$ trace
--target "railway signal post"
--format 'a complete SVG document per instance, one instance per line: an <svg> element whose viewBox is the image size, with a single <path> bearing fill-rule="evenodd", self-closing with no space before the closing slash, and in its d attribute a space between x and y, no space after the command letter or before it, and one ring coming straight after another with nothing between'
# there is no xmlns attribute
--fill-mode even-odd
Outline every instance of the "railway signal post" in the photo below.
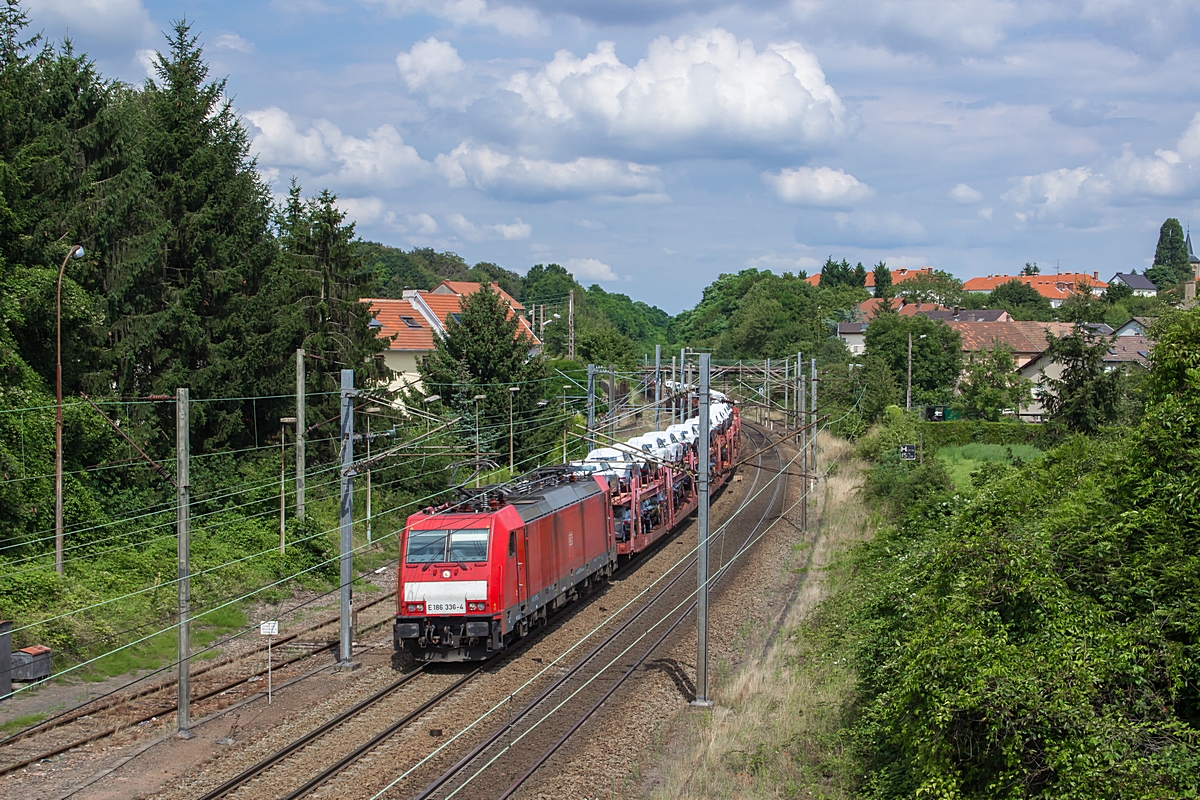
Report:
<svg viewBox="0 0 1200 800"><path fill-rule="evenodd" d="M696 696L692 704L697 707L706 708L713 706L707 695L708 683L707 669L708 653L707 642L708 612L709 488L710 476L710 353L699 353L699 428L697 480L698 497L697 506L698 536L697 577L697 655Z"/></svg>

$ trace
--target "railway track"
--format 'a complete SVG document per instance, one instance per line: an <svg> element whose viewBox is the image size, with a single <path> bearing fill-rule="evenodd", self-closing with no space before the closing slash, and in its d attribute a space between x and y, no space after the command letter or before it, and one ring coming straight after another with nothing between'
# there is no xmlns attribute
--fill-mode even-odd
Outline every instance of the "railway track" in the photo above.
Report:
<svg viewBox="0 0 1200 800"><path fill-rule="evenodd" d="M503 659L458 675L431 670L427 664L385 685L321 725L271 753L202 796L202 800L232 797L300 798L333 780L338 782L328 790L339 796L373 791L357 784L347 787L343 771L370 756L378 747L433 713L444 713L444 705L488 669L499 670L525 647L507 653ZM694 555L664 574L665 585L577 664L556 679L531 704L489 736L449 770L436 778L421 796L440 796L455 791L454 777L462 776L465 785L469 767L485 760L499 746L504 754L518 736L524 741L521 725L542 735L551 730L535 712L553 705L562 692L580 684L595 689L582 698L575 691L568 706L574 717L559 712L553 740L525 749L520 772L527 778L580 727L689 614L695 603L682 600L695 588L685 580L695 563ZM674 608L669 625L632 656L634 660L615 681L596 683L613 663L612 654L646 638L645 632ZM738 546L744 548L775 507L785 477L776 472L767 480L776 483L757 520ZM757 469L746 495L753 498L764 472ZM714 564L716 578L735 555ZM419 770L407 792L420 789ZM764 432L754 431L762 442L768 439ZM686 606L680 614L677 607L681 602Z"/></svg>
<svg viewBox="0 0 1200 800"><path fill-rule="evenodd" d="M16 758L0 765L0 777L8 774L170 714L177 710L177 698L155 702L154 697L175 689L178 681L171 679L137 691L83 704L65 715L17 733L0 742L0 751ZM244 698L238 696L228 697L227 693L250 684L266 675L267 667L257 668L231 676L218 673L265 651L264 645L193 670L191 674L195 687L191 699L194 709L201 710L206 702L226 694L229 705ZM337 642L325 642L314 648L276 662L271 667L274 672L286 671L289 666L333 652ZM324 618L273 642L274 648L301 641L301 637L338 622L337 615ZM394 592L389 592L359 607L359 613L394 598ZM73 725L84 728L78 735L64 737L53 732ZM383 619L362 628L359 633L365 633L390 622L393 615L387 614ZM18 742L33 741L33 752L22 752ZM41 743L48 739L58 739L52 743Z"/></svg>
<svg viewBox="0 0 1200 800"><path fill-rule="evenodd" d="M683 579L694 574L695 555L674 569L676 573L659 592L632 616L525 706L417 794L417 800L454 797L469 798L507 798L513 795L591 718L681 624L690 617L696 605L694 583ZM777 470L769 480L774 486L756 522L747 531L729 557L715 561L711 592L779 506L781 490L785 493L786 475L782 473L782 457L773 449ZM387 797L403 795L398 786ZM764 440L768 437L761 431L755 431Z"/></svg>

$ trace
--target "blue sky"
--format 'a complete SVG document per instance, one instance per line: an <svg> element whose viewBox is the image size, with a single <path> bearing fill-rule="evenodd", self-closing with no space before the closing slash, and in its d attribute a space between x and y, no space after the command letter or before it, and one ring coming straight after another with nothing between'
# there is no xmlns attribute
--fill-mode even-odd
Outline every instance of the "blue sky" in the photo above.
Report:
<svg viewBox="0 0 1200 800"><path fill-rule="evenodd" d="M933 266L963 277L1017 271L1028 260L1052 270L1111 273L1147 267L1164 218L1200 222L1200 4L1186 0L751 0L742 3L672 0L240 0L26 0L35 27L54 40L68 34L110 76L133 82L145 79L147 59L174 18L190 19L247 125L264 175L280 193L295 175L309 193L330 187L366 237L401 247L430 246L523 272L534 263L559 262L581 279L676 312L693 304L716 275L748 267L816 271L827 255L895 267Z"/></svg>

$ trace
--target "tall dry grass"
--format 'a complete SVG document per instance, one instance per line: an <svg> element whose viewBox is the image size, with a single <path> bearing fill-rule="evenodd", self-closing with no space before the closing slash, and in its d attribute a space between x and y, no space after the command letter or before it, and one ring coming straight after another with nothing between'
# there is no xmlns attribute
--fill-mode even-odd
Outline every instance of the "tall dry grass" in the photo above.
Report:
<svg viewBox="0 0 1200 800"><path fill-rule="evenodd" d="M760 657L747 659L735 673L713 690L714 710L706 715L688 711L674 745L663 756L658 779L648 794L654 798L707 798L850 797L854 772L842 735L856 676L826 643L818 613L822 600L848 578L849 567L838 557L873 534L872 519L856 494L864 465L851 459L847 442L823 435L818 440L820 465L837 464L819 487L820 524L813 546L810 569L782 622L779 635Z"/></svg>

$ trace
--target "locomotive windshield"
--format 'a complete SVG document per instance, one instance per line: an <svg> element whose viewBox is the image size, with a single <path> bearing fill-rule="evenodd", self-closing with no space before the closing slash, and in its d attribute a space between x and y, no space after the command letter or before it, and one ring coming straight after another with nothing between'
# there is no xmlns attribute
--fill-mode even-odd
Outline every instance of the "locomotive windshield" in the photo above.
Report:
<svg viewBox="0 0 1200 800"><path fill-rule="evenodd" d="M409 530L406 563L410 564L433 563L473 562L487 561L488 529L448 530Z"/></svg>

